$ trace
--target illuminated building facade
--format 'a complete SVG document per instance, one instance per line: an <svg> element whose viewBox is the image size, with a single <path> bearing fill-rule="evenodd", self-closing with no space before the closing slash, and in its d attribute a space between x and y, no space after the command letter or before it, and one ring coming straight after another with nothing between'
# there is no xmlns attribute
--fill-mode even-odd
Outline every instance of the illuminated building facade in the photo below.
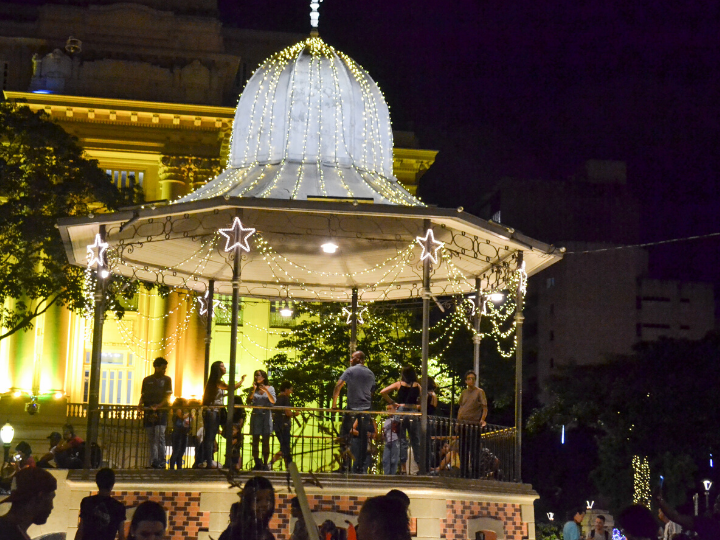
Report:
<svg viewBox="0 0 720 540"><path fill-rule="evenodd" d="M267 57L302 38L297 35L224 28L216 17L217 5L211 0L146 1L132 4L97 3L89 6L48 4L36 8L11 4L0 5L6 16L0 24L0 65L4 69L2 82L6 98L25 100L33 110L43 110L77 138L89 157L95 159L119 188L134 183L141 185L146 201L160 205L196 190L225 168L237 98L251 72ZM136 404L142 378L152 371L152 360L159 355L167 358L176 396L193 397L202 393L204 366L205 320L199 313L197 297L174 292L167 298L142 291L129 306L123 321L109 316L104 328L101 403ZM0 342L0 370L8 373L0 392L51 395L62 391L69 403L86 401L91 343L91 321L62 309L52 309L37 320L33 331L17 334ZM241 309L242 329L238 344L241 373L251 373L273 355L281 331L292 324L292 318L279 314L280 304L245 298ZM414 194L420 177L432 165L436 152L419 149L413 133L401 132L394 137L403 147L394 149L393 164L395 176ZM226 360L229 353L229 320L221 305L217 312L210 360Z"/></svg>

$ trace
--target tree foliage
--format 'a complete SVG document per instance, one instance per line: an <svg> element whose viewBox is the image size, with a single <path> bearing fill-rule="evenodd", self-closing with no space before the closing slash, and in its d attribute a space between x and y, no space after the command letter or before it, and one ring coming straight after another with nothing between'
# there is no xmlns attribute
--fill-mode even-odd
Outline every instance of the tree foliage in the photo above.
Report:
<svg viewBox="0 0 720 540"><path fill-rule="evenodd" d="M548 404L534 413L528 423L528 430L539 432L547 428L558 431L563 424L569 430L581 427L594 430L599 463L591 475L598 489L614 510L632 501L632 457L636 455L649 458L653 482L663 475L668 500L675 505L684 502L686 490L694 483L693 475L699 466L708 462L709 453L720 447L720 433L717 429L720 419L720 402L716 394L716 386L720 376L720 340L717 335L710 335L702 341L673 340L667 339L642 344L634 355L607 364L594 366L571 366L562 370L552 381L549 389L552 397Z"/></svg>
<svg viewBox="0 0 720 540"><path fill-rule="evenodd" d="M28 107L9 102L0 102L0 329L0 339L33 327L33 320L54 305L80 311L86 307L83 293L84 269L70 265L56 224L59 218L85 215L133 203L134 190L118 191L94 160L86 159L76 140L43 113L34 113Z"/></svg>
<svg viewBox="0 0 720 540"><path fill-rule="evenodd" d="M345 305L337 303L296 304L295 310L300 322L279 342L278 347L296 351L294 356L290 352L277 354L268 361L268 367L274 380L286 379L294 382L294 398L297 403L315 403L321 407L330 405L333 388L340 375L349 365L350 326L342 309ZM413 365L420 376L421 358L421 309L405 304L379 303L371 305L363 315L364 323L358 326L358 348L367 354L367 365L376 375L378 390L399 379L401 368L406 365ZM450 317L463 316L462 312L454 312L455 306L443 313L434 310L432 323L435 328L430 334L430 357L434 359L429 366L429 374L435 377L441 388L440 399L449 401L451 395L450 388L454 379L457 383L456 398L459 394L465 371L473 368L473 350L472 335L465 324L454 324ZM512 404L514 393L514 360L500 357L494 341L487 339L482 344L480 382L484 386L491 404L491 420L501 423L492 407L502 408ZM380 396L375 393L376 407L381 407Z"/></svg>

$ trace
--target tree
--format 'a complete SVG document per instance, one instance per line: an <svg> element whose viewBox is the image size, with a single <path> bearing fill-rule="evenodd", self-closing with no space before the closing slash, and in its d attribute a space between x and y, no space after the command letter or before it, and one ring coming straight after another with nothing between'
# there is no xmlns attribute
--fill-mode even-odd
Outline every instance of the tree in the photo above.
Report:
<svg viewBox="0 0 720 540"><path fill-rule="evenodd" d="M9 102L0 102L0 339L32 329L34 319L53 306L62 306L81 312L87 305L83 294L84 272L82 268L70 265L56 224L59 218L86 215L91 212L101 212L133 203L137 189L118 191L94 160L86 159L76 140L41 112L34 113L28 107ZM116 311L122 315L122 305L117 302ZM132 291L125 287L126 294Z"/></svg>
<svg viewBox="0 0 720 540"><path fill-rule="evenodd" d="M528 428L537 432L547 428L559 430L560 426L581 426L594 431L599 464L591 474L600 493L608 499L612 511L632 501L632 456L648 457L653 483L662 475L665 479L666 497L671 504L681 504L685 499L685 493L695 480L694 474L699 465L706 463L713 449L720 447L720 433L716 430L720 419L720 403L716 394L716 386L720 376L720 338L716 335L710 335L701 341L675 340L665 339L640 345L634 355L599 366L571 366L563 370L552 382L549 389L553 399L529 419Z"/></svg>
<svg viewBox="0 0 720 540"><path fill-rule="evenodd" d="M297 354L280 353L271 358L267 365L274 379L293 380L296 403L315 403L321 407L330 406L333 388L340 375L348 367L350 331L343 303L308 303L296 305L295 311L299 321L290 333L278 343L278 348L294 349ZM417 305L389 302L370 305L363 315L364 324L358 325L358 349L366 353L368 366L376 375L378 389L398 380L402 366L412 365L420 376L421 358L421 308ZM472 334L468 328L469 321L463 305L449 305L445 313L433 312L433 328L430 334L430 357L429 374L435 377L446 399L450 398L450 387L453 380L463 380L465 371L473 367L473 351ZM497 350L497 342L489 337L482 342L480 382L484 385L492 407L511 409L514 393L514 360L501 357ZM489 318L484 321L483 332L491 333ZM381 398L375 393L376 407L381 407Z"/></svg>

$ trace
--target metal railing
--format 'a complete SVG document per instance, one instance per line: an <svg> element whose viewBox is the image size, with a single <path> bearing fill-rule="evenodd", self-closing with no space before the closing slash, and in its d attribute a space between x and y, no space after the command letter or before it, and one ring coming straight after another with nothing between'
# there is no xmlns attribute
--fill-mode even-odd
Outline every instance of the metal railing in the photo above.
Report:
<svg viewBox="0 0 720 540"><path fill-rule="evenodd" d="M274 470L286 470L278 437L274 432L269 433L266 414L281 419L287 409L295 415L290 417L289 446L292 457L301 472L338 472L362 474L393 474L401 470L400 459L407 458L406 474L414 474L419 466L420 426L420 412L343 411L305 407L279 408L236 406L233 440L233 466L240 470L249 470L266 464ZM506 427L463 422L448 418L428 416L426 470L431 475L444 475L475 479L513 480L515 429ZM134 406L120 405L100 405L98 444L102 452L102 462L114 468L133 469L150 467L150 452L144 426L144 414ZM174 464L186 468L194 467L203 456L201 450L204 431L202 406L168 409L165 458L168 464L175 450ZM225 461L226 440L221 426L209 460L214 468ZM78 423L87 416L87 404L68 404L68 421ZM252 434L253 425L259 432L259 425L265 425L265 436ZM266 454L263 453L263 438L267 439ZM182 427L173 429L176 418Z"/></svg>

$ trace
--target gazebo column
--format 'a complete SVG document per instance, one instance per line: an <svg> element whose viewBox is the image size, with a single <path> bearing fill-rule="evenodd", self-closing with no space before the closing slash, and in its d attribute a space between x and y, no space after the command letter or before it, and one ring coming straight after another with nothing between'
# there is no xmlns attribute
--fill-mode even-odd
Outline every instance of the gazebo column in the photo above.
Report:
<svg viewBox="0 0 720 540"><path fill-rule="evenodd" d="M482 309L484 304L481 289L481 277L475 277L476 293L476 305L474 321L475 334L473 335L474 355L474 369L478 381L479 381L480 371L480 350L481 338L480 329Z"/></svg>
<svg viewBox="0 0 720 540"><path fill-rule="evenodd" d="M214 290L215 280L209 280L207 303L207 311L205 343L204 374L203 384L208 379L209 373L212 334L212 325L214 314L213 305L214 307Z"/></svg>
<svg viewBox="0 0 720 540"><path fill-rule="evenodd" d="M350 349L351 356L357 348L357 323L358 301L358 292L357 288L352 288L351 311L351 326Z"/></svg>
<svg viewBox="0 0 720 540"><path fill-rule="evenodd" d="M93 443L97 443L99 427L99 398L101 371L101 362L103 331L105 315L105 287L107 278L103 276L105 269L105 259L104 250L98 249L98 261L96 267L96 284L94 296L94 310L93 333L87 415L86 448L84 459L84 467L87 469L91 468L91 447ZM98 235L101 244L105 242L106 226L100 225Z"/></svg>
<svg viewBox="0 0 720 540"><path fill-rule="evenodd" d="M233 249L232 304L229 369L228 374L229 379L228 384L229 393L228 398L228 412L225 428L226 450L225 463L229 470L231 469L232 459L232 433L235 399L236 362L237 354L238 318L239 296L239 292L241 273L240 263L241 259L241 249L239 245L235 245Z"/></svg>
<svg viewBox="0 0 720 540"><path fill-rule="evenodd" d="M423 261L423 278L422 301L423 308L422 323L422 351L421 380L422 389L421 398L420 452L419 461L420 474L427 474L428 439L427 435L428 431L428 404L427 400L428 390L428 369L429 347L429 330L430 308L431 293L430 288L430 278L431 262L430 257L426 257ZM424 220L424 227L425 231L429 230L431 226L430 220Z"/></svg>
<svg viewBox="0 0 720 540"><path fill-rule="evenodd" d="M517 482L521 482L521 460L522 438L522 387L523 383L522 362L523 350L522 343L522 331L524 318L523 313L523 282L524 278L523 269L523 251L518 251L517 267L518 279L516 293L516 306L515 321L516 325L515 378L515 443L514 478Z"/></svg>

